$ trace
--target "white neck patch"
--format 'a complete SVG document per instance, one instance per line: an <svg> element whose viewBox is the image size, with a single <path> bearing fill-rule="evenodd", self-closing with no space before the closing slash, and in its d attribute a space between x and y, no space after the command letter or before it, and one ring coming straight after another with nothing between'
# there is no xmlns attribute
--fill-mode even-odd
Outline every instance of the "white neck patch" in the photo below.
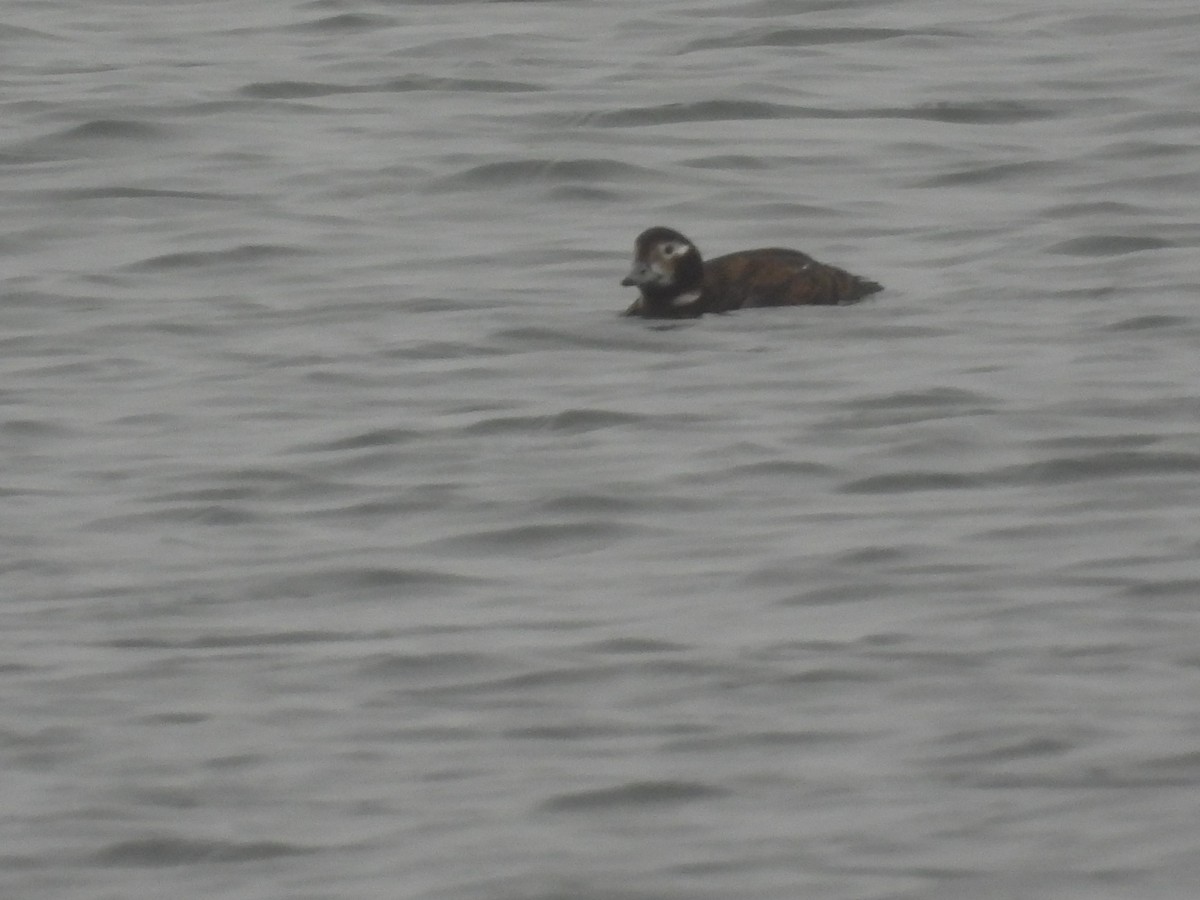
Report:
<svg viewBox="0 0 1200 900"><path fill-rule="evenodd" d="M699 299L701 291L694 290L675 297L671 302L672 307L680 307L688 305Z"/></svg>

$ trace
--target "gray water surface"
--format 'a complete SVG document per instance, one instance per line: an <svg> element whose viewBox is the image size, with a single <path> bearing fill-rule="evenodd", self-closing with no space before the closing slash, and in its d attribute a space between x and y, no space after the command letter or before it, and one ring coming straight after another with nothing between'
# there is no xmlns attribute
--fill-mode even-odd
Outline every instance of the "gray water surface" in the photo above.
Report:
<svg viewBox="0 0 1200 900"><path fill-rule="evenodd" d="M1200 15L1193 2L731 2L93 2L11 2L0 30L0 488L1 892L5 898L418 898L422 900L1041 900L1194 899L1200 879L1200 273ZM636 233L653 223L679 227L711 255L759 245L793 246L887 285L856 307L763 310L657 325L617 317L633 296L619 286Z"/></svg>

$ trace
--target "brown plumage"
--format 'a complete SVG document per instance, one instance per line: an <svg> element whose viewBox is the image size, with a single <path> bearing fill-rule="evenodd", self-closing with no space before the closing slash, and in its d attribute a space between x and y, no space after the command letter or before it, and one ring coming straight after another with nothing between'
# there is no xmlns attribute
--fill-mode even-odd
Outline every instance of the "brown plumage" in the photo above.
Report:
<svg viewBox="0 0 1200 900"><path fill-rule="evenodd" d="M636 238L633 266L621 284L639 287L640 297L625 311L625 315L653 318L685 318L749 307L848 304L883 289L880 284L820 262L799 251L775 248L742 251L704 261L695 245L679 232L661 226L648 229Z"/></svg>

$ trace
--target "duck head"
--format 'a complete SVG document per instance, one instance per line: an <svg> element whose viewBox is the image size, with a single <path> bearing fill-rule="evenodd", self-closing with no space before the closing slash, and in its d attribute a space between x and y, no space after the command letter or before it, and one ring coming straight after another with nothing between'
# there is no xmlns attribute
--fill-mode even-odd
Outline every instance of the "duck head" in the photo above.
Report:
<svg viewBox="0 0 1200 900"><path fill-rule="evenodd" d="M700 253L694 244L678 231L657 225L642 232L635 241L633 265L621 284L625 286L636 286L640 290L644 314L675 308L679 309L696 301L703 283L703 265Z"/></svg>

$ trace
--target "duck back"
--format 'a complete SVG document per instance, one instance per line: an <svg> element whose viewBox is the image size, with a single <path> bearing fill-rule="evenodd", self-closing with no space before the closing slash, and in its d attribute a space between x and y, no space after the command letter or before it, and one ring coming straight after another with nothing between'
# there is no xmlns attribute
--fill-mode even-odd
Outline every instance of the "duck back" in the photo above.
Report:
<svg viewBox="0 0 1200 900"><path fill-rule="evenodd" d="M854 275L837 267L821 263L801 251L779 248L763 248L732 253L705 261L702 297L706 311L723 312L741 308L807 305L837 305L855 302L882 289L880 284Z"/></svg>

